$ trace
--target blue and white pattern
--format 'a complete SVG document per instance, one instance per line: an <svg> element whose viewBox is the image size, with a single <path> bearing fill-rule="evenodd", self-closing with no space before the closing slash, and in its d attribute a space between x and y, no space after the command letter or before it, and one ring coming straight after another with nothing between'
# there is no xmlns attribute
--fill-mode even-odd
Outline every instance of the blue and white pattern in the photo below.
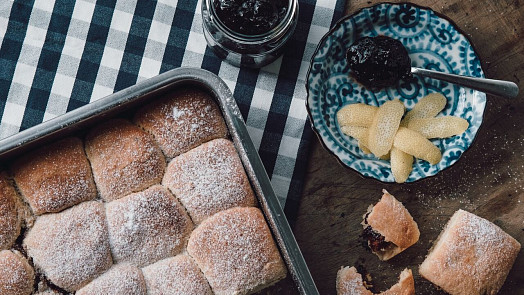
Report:
<svg viewBox="0 0 524 295"><path fill-rule="evenodd" d="M441 114L461 117L469 121L470 126L462 135L439 140L432 140L441 150L443 155L442 160L435 166L419 159L415 162L413 171L406 182L411 182L433 175L455 163L472 143L481 124L486 103L486 95L480 92L433 79L417 77L413 82L400 81L399 86L387 88L377 92L368 90L349 76L349 70L345 57L346 48L360 37L383 35L400 40L408 50L413 66L445 72L476 77L484 77L479 59L468 40L447 20L435 14L432 10L409 4L380 4L363 9L357 13L342 20L325 36L314 54L307 80L308 95L307 104L314 129L328 150L335 154L342 163L366 176L386 182L394 182L389 161L379 160L370 155L364 154L358 147L356 140L345 135L341 131L336 118L337 111L347 104L362 103L378 106L386 101L399 98L409 111L419 99L432 92L441 92L449 101Z"/></svg>

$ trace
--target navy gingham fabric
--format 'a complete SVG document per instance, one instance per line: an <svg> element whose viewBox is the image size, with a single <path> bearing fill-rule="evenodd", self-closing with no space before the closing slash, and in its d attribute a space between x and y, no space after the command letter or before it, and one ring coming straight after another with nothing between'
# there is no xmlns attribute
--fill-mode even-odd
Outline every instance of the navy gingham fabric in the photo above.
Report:
<svg viewBox="0 0 524 295"><path fill-rule="evenodd" d="M283 56L275 62L259 70L236 68L216 58L207 46L203 35L200 0L97 0L1 0L0 8L0 139L8 136L87 104L100 98L171 69L183 66L201 67L219 75L232 90L279 199L290 221L294 221L306 169L307 149L312 136L305 107L306 90L304 85L310 58L321 38L343 13L345 0L300 0L299 20L294 36L287 45Z"/></svg>

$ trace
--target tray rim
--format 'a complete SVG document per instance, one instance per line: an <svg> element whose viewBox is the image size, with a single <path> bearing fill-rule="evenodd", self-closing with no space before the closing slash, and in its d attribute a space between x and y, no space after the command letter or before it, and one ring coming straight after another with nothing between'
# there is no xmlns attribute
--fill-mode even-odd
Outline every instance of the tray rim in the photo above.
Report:
<svg viewBox="0 0 524 295"><path fill-rule="evenodd" d="M289 271L298 290L302 294L319 294L310 272L290 226L280 205L259 155L248 133L246 126L234 97L227 85L222 79L213 73L199 68L181 67L166 72L136 84L69 112L39 124L6 138L0 140L0 161L26 149L30 149L38 144L50 139L65 136L81 126L109 114L121 112L132 104L147 100L146 96L183 83L198 83L212 92L221 110L230 135L238 152L267 222L270 228Z"/></svg>

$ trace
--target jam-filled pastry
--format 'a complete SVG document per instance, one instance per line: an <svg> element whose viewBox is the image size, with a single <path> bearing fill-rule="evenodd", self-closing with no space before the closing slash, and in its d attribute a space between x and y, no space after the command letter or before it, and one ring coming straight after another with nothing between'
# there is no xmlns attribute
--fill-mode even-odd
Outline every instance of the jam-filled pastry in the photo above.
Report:
<svg viewBox="0 0 524 295"><path fill-rule="evenodd" d="M403 204L391 195L385 190L383 190L383 195L380 201L376 204L370 207L365 215L362 223L364 230L362 235L367 241L368 245L372 252L378 256L380 260L388 260L417 242L419 238L420 234L417 224Z"/></svg>

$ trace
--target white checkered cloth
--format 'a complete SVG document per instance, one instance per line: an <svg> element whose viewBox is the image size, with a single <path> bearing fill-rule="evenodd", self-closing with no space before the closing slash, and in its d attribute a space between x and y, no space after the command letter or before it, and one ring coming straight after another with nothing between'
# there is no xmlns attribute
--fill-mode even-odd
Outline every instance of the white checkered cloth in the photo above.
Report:
<svg viewBox="0 0 524 295"><path fill-rule="evenodd" d="M307 158L307 149L311 135L304 101L306 97L305 80L310 58L321 38L342 14L345 0L300 0L299 24L281 59L259 70L239 69L216 58L207 46L203 35L200 0L161 0L157 1L113 0L49 0L21 1L3 0L0 4L0 138L6 137L122 89L171 69L182 66L202 67L218 74L232 90L246 121L251 138L257 147L281 203L292 222L298 205Z"/></svg>

